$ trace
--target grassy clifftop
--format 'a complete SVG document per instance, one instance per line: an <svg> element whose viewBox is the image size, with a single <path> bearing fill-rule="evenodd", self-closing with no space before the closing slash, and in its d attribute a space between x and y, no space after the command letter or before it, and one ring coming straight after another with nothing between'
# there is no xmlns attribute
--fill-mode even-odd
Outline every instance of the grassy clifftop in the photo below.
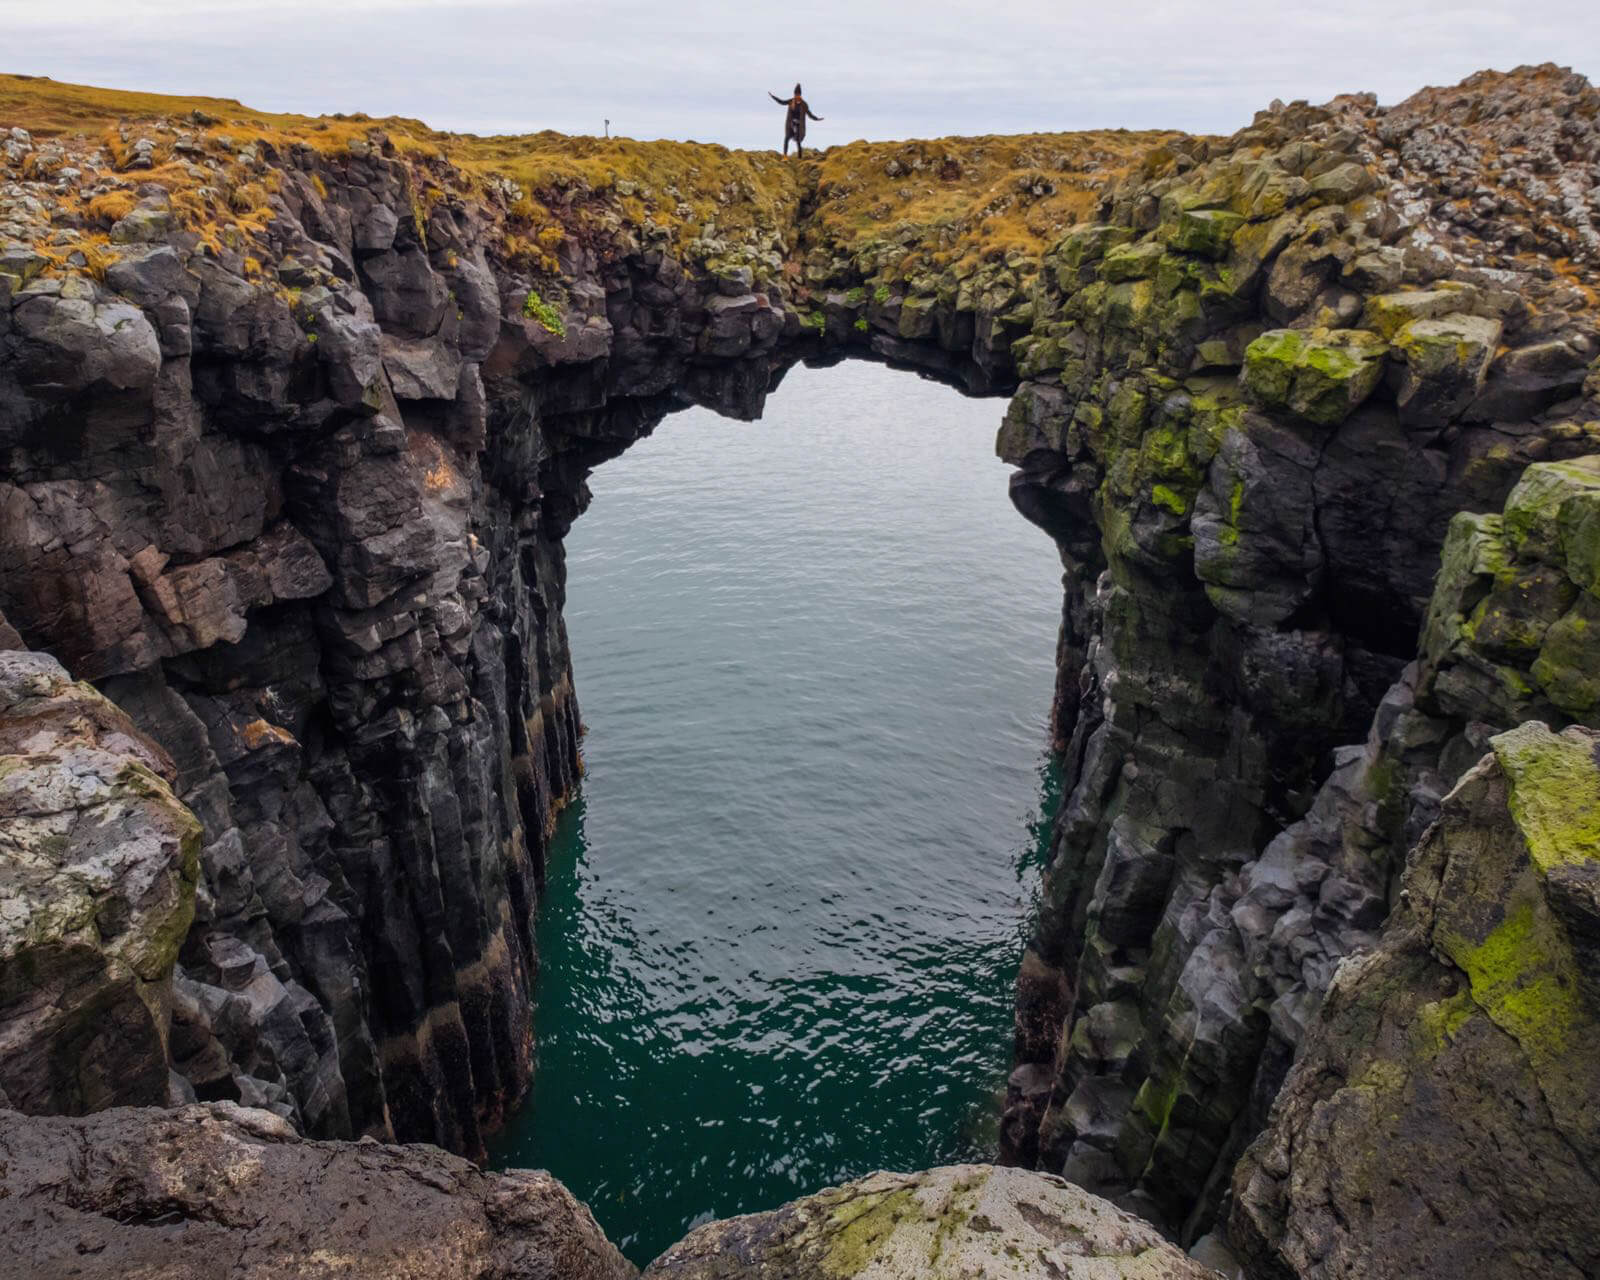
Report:
<svg viewBox="0 0 1600 1280"><path fill-rule="evenodd" d="M104 234L135 205L139 186L152 183L168 191L176 218L207 240L238 247L265 227L276 185L270 160L300 145L328 156L367 150L379 136L411 167L420 214L438 199L499 197L507 208L507 255L553 270L555 252L567 237L588 227L665 237L678 246L753 239L787 257L803 238L847 255L890 240L919 252L893 255L902 270L1037 258L1070 225L1084 218L1106 184L1137 166L1170 163L1172 134L1111 131L890 142L854 142L796 159L702 143L573 137L552 133L490 137L445 133L410 118L279 114L254 110L233 100L120 91L0 74L0 132L21 127L32 136L33 151L12 157L14 170L52 206L50 220L25 239L49 250L57 267L76 249L92 263L109 252ZM6 230L6 211L0 208L0 240Z"/></svg>

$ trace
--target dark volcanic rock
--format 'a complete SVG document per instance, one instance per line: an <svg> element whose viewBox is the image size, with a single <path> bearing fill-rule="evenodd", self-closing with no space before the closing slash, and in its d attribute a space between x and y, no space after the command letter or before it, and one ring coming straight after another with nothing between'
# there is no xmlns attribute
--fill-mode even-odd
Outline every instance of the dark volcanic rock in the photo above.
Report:
<svg viewBox="0 0 1600 1280"><path fill-rule="evenodd" d="M1230 139L1171 137L1092 194L1092 208L1041 255L947 243L945 226L909 223L853 240L828 213L851 182L787 177L754 194L738 180L666 225L631 214L624 185L533 193L394 146L377 129L330 146L227 142L227 164L264 178L251 255L179 227L170 200L140 188L103 279L44 257L63 207L16 138L3 154L26 199L3 196L21 242L0 253L0 609L22 638L97 681L174 759L177 793L204 825L195 913L173 983L172 1061L198 1098L258 1101L317 1135L397 1134L471 1151L526 1086L533 1056L527 993L546 838L578 775L579 722L564 626L564 535L588 502L587 474L690 403L749 418L796 359L881 358L981 395L1017 391L999 441L1017 506L1058 540L1066 584L1053 727L1068 779L1034 936L1021 969L1004 1153L1117 1197L1186 1243L1207 1232L1342 959L1372 942L1396 898L1403 857L1492 732L1525 719L1595 721L1596 515L1589 455L1600 453L1600 329L1585 275L1599 266L1597 92L1568 71L1541 66L1482 76L1384 110L1368 95L1272 108ZM911 143L892 162L896 189L965 181L961 163ZM127 164L152 161L126 128Z"/></svg>
<svg viewBox="0 0 1600 1280"><path fill-rule="evenodd" d="M383 1280L625 1280L638 1274L603 1236L588 1210L546 1173L521 1170L492 1175L433 1147L303 1141L277 1116L222 1103L166 1111L118 1108L85 1119L33 1118L0 1111L0 1231L6 1240L6 1275L205 1280L210 1278L361 1277Z"/></svg>
<svg viewBox="0 0 1600 1280"><path fill-rule="evenodd" d="M1593 1049L1600 1032L1600 895L1600 734L1575 727L1560 735L1533 721L1492 739L1491 752L1456 785L1407 868L1400 905L1376 949L1342 965L1273 1112L1270 1127L1247 1152L1235 1174L1231 1236L1252 1277L1323 1278L1589 1276L1600 1268L1595 1206L1600 1195L1600 1061Z"/></svg>
<svg viewBox="0 0 1600 1280"><path fill-rule="evenodd" d="M1057 536L1068 573L1055 721L1068 775L1036 933L1018 976L1016 1069L1008 1093L1003 1152L1112 1196L1190 1242L1217 1220L1233 1164L1260 1126L1341 958L1371 944L1394 902L1404 854L1490 733L1530 717L1595 723L1597 693L1588 677L1587 553L1590 464L1555 461L1600 451L1600 403L1578 398L1600 343L1593 302L1558 258L1600 263L1585 231L1597 209L1589 173L1600 158L1594 89L1546 66L1426 93L1388 113L1362 96L1264 111L1250 128L1125 180L1048 255L1017 363L1027 377L998 447L1019 468L1018 507ZM1511 198L1465 220L1455 199L1503 152L1511 186L1544 192L1537 210ZM1511 171L1524 117L1552 138L1543 179ZM1506 526L1530 531L1503 539L1498 512L1516 486ZM1431 594L1443 547L1448 600ZM1546 217L1571 229L1546 240Z"/></svg>

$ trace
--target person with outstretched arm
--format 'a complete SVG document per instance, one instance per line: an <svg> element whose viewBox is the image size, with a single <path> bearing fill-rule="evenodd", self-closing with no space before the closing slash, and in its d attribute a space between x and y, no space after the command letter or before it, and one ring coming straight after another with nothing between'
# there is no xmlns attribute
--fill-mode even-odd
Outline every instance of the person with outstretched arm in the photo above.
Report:
<svg viewBox="0 0 1600 1280"><path fill-rule="evenodd" d="M797 156L803 156L803 143L805 135L807 118L820 122L823 118L812 113L802 94L801 84L796 83L792 98L786 100L768 92L775 103L787 108L783 153L787 155L789 144L791 140L795 143Z"/></svg>

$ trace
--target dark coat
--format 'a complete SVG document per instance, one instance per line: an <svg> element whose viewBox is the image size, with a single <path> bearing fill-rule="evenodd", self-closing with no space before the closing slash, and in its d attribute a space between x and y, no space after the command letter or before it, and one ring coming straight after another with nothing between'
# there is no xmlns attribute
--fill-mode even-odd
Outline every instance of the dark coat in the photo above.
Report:
<svg viewBox="0 0 1600 1280"><path fill-rule="evenodd" d="M814 115L803 98L797 95L786 100L769 93L775 102L785 106L787 110L785 132L785 138L803 142L805 136L807 118L819 121L823 118Z"/></svg>

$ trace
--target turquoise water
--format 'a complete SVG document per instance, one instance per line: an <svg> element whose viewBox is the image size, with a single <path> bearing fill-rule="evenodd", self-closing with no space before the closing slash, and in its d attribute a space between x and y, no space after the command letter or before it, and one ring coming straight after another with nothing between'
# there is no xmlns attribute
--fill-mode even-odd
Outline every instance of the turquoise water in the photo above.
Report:
<svg viewBox="0 0 1600 1280"><path fill-rule="evenodd" d="M993 441L1003 402L970 400L909 374L854 362L827 370L795 369L754 425L689 410L594 475L594 504L570 534L568 622L585 725L586 781L558 828L539 925L538 1060L533 1096L495 1144L495 1164L548 1167L590 1205L609 1235L642 1264L701 1220L761 1209L877 1168L914 1168L993 1153L996 1093L1008 1068L1012 984L1057 779L1045 755L1061 569L1051 542L1012 510Z"/></svg>

